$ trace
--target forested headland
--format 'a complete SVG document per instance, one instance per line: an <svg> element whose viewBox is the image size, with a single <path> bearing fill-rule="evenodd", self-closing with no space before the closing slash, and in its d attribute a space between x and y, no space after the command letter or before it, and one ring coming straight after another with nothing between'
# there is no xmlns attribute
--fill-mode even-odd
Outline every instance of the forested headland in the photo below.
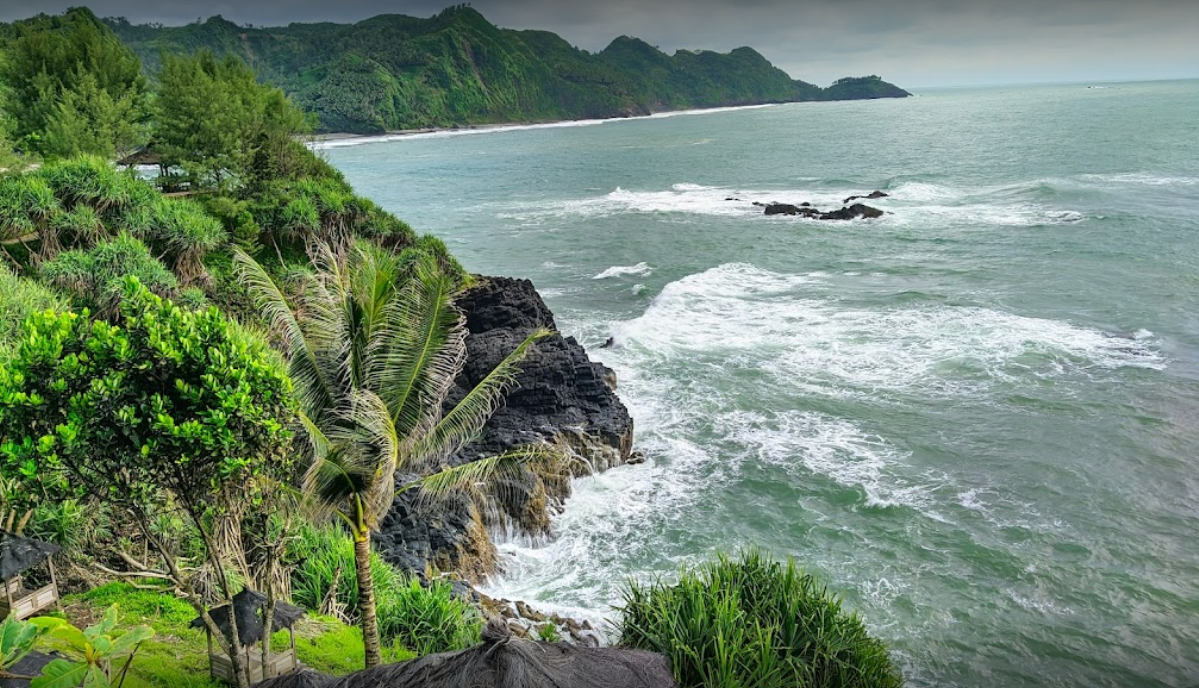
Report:
<svg viewBox="0 0 1199 688"><path fill-rule="evenodd" d="M499 29L469 5L451 7L428 19L388 13L353 24L294 24L284 27L243 27L217 16L181 27L135 25L121 19L104 20L153 72L164 54L207 49L218 55L235 54L252 67L264 82L282 88L300 107L317 115L319 130L362 133L475 124L623 117L672 110L783 102L903 97L910 94L876 76L845 78L826 88L794 79L748 46L724 54L705 50L681 50L670 56L636 37L620 36L597 54L578 49L551 31Z"/></svg>

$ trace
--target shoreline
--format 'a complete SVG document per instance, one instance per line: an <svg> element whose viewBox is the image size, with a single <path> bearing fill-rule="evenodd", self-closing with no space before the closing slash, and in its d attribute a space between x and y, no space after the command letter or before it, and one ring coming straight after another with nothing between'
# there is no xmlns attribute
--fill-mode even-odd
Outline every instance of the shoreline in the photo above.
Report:
<svg viewBox="0 0 1199 688"><path fill-rule="evenodd" d="M588 119L530 121L461 125L446 127L431 127L415 129L390 130L380 134L358 134L347 132L331 132L313 135L307 145L315 150L381 143L407 139L433 137L445 137L535 129L593 126L618 122L671 118L681 116L715 114L725 112L759 109L791 104L787 103L770 103L675 110L669 110L641 115ZM793 101L797 103L823 101Z"/></svg>

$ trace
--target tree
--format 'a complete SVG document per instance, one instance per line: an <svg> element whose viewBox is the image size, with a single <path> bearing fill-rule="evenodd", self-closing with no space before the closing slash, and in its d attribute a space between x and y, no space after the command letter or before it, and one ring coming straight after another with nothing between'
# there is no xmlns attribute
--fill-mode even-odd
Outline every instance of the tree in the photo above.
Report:
<svg viewBox="0 0 1199 688"><path fill-rule="evenodd" d="M118 324L89 319L85 313L44 311L27 318L16 358L0 369L0 453L12 464L32 463L35 477L60 473L72 490L91 495L127 514L162 561L165 576L185 595L233 662L239 686L248 686L244 652L234 623L228 640L217 628L190 575L184 571L172 546L157 535L151 521L158 512L175 511L184 515L204 543L204 553L223 602L230 605L234 594L225 553L214 541L213 525L239 501L256 498L260 487L289 478L292 467L288 427L293 417L290 381L265 343L226 320L218 310L187 311L149 292L133 277L128 277ZM27 479L22 473L4 478Z"/></svg>
<svg viewBox="0 0 1199 688"><path fill-rule="evenodd" d="M547 331L534 332L453 408L444 409L447 396L465 361L465 330L462 315L451 303L459 283L427 253L413 248L397 253L360 240L342 251L320 244L312 253L317 272L306 278L294 308L264 269L244 252L235 252L239 273L285 346L304 430L314 459L304 475L303 492L316 513L339 517L353 537L366 667L376 666L382 660L369 561L371 534L393 503L396 471L429 476L424 485L438 492L466 482L484 481L501 462L495 458L443 471L443 460L476 436L512 382L520 360Z"/></svg>
<svg viewBox="0 0 1199 688"><path fill-rule="evenodd" d="M232 177L245 177L251 174L251 164L260 150L268 159L276 159L286 151L285 142L305 129L308 120L276 89L258 84L253 70L233 54L219 59L206 49L190 56L164 55L159 80L158 112L154 139L165 165L182 168L195 183L220 186Z"/></svg>
<svg viewBox="0 0 1199 688"><path fill-rule="evenodd" d="M61 16L40 16L15 24L16 38L7 46L5 58L0 64L0 81L8 86L6 109L14 119L16 141L28 151L49 155L58 155L85 152L108 156L142 142L144 131L140 126L148 115L148 97L139 59L87 8L73 8Z"/></svg>
<svg viewBox="0 0 1199 688"><path fill-rule="evenodd" d="M138 92L129 92L115 98L100 86L94 74L86 73L81 76L75 89L63 91L46 120L40 150L46 157L65 158L83 154L93 154L109 159L121 159L130 154L148 139L148 127L144 121L144 103Z"/></svg>

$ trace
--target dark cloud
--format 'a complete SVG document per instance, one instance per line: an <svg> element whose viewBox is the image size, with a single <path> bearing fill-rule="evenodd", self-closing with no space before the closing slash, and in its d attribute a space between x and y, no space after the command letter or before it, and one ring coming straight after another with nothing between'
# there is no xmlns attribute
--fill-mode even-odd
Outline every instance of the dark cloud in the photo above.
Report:
<svg viewBox="0 0 1199 688"><path fill-rule="evenodd" d="M1191 0L1011 0L1002 3L984 0L579 0L473 0L472 5L500 27L550 29L583 49L597 51L619 34L635 35L665 50L705 48L725 51L748 44L797 78L824 84L841 76L877 73L904 86L1199 77L1199 2ZM100 16L124 16L137 23L181 24L218 14L235 22L262 26L308 21L354 22L383 12L429 17L449 2L429 0L258 0L254 2L156 2L148 0L97 0L89 6ZM0 20L10 20L42 12L60 12L77 0L5 0L0 7Z"/></svg>

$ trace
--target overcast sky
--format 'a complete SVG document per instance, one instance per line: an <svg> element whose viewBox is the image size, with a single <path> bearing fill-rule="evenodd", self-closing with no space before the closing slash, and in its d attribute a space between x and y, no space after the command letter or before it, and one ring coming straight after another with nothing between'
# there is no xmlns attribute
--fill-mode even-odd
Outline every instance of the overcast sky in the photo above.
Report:
<svg viewBox="0 0 1199 688"><path fill-rule="evenodd" d="M907 88L962 85L1068 81L1097 81L1199 77L1199 0L474 0L471 4L499 27L550 29L581 48L597 52L619 34L635 35L671 53L678 48L727 50L749 44L794 77L824 86L842 76L876 74ZM218 13L239 24L280 25L298 21L354 22L383 12L427 17L451 2L432 0L266 0L191 2L139 0L95 0L87 5L100 16L123 16L136 23L183 24ZM42 12L60 12L81 0L0 0L0 20L9 21Z"/></svg>

